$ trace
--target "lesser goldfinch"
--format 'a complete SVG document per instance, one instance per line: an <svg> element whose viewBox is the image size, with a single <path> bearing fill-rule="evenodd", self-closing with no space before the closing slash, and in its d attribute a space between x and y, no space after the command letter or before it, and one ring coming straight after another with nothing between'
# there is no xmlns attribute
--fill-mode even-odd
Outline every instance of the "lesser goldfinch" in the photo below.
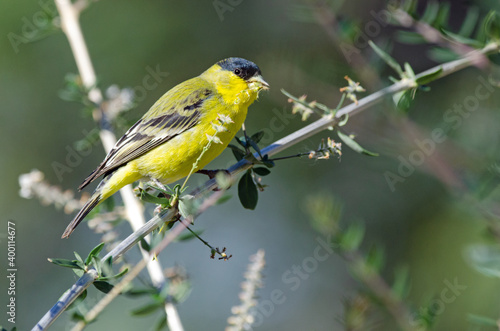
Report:
<svg viewBox="0 0 500 331"><path fill-rule="evenodd" d="M89 200L67 227L61 238L67 238L91 210L124 186L141 179L155 179L164 184L171 183L187 176L204 148L212 139L217 139L202 156L195 170L202 169L225 149L242 125L246 117L248 108L257 99L259 91L270 88L264 80L258 66L252 62L241 58L228 58L218 62L199 76L188 80L176 86L163 95L138 122L133 125L117 142L102 162L85 180L79 188L80 190L100 176L104 177Z"/></svg>

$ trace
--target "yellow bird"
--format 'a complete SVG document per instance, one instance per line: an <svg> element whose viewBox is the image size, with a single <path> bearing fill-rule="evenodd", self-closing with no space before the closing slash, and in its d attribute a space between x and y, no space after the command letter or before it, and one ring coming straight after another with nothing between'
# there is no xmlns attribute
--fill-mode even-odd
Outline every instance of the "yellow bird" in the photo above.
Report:
<svg viewBox="0 0 500 331"><path fill-rule="evenodd" d="M248 108L257 98L260 90L270 88L262 77L259 67L252 62L241 58L229 58L218 62L199 76L188 80L176 86L163 95L138 122L133 125L117 142L100 165L85 180L79 188L80 190L100 176L104 177L89 200L67 227L61 238L67 238L90 211L121 188L140 179L154 179L166 184L171 183L187 176L204 148L212 140L210 147L203 155L195 171L204 167L224 150L241 127L246 117Z"/></svg>

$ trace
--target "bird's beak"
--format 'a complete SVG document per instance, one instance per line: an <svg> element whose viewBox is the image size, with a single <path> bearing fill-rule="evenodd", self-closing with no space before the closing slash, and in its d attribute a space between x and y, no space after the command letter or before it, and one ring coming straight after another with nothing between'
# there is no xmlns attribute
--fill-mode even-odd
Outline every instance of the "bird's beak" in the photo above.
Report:
<svg viewBox="0 0 500 331"><path fill-rule="evenodd" d="M261 75L256 75L258 76L251 77L248 81L248 85L249 83L250 87L254 87L261 91L261 89L268 90L269 88L269 84L265 81Z"/></svg>

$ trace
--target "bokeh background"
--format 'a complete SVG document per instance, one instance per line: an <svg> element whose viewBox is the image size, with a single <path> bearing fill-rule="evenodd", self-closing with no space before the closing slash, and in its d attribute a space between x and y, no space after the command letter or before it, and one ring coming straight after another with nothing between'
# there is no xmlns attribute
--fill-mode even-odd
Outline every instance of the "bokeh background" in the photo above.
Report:
<svg viewBox="0 0 500 331"><path fill-rule="evenodd" d="M431 84L430 93L419 93L407 116L396 110L389 99L351 119L344 129L369 149L381 153L377 158L356 154L345 147L341 159L314 161L305 158L281 161L263 181L270 186L260 194L256 211L242 209L233 187L231 201L211 209L198 219L195 226L213 246L226 247L233 256L228 262L209 259L209 250L196 240L174 244L160 256L164 266L182 265L189 274L193 292L178 308L186 330L223 330L232 307L239 303L238 295L249 256L262 248L267 253L263 287L258 294L260 302L267 302L276 288L284 293L283 303L258 308L265 317L256 330L342 330L343 302L364 288L351 276L344 260L332 253L294 287L282 280L283 276L312 257L324 235L313 228L305 206L310 196L330 196L343 206L342 226L357 221L366 224L366 236L361 249L366 252L375 243L384 249L385 263L382 274L390 285L397 267L405 266L409 269L411 307L416 310L439 298L450 282L463 286L439 311L437 330L462 330L477 329L466 321L468 313L497 318L500 305L498 278L489 278L470 267L464 253L470 245L488 242L488 222L471 198L499 157L499 96L495 91L460 123L413 174L391 188L383 175L388 171L398 174L399 157L407 158L416 147L414 140L429 137L432 129L445 127L444 113L474 93L479 77L487 77L493 69L483 72L474 66ZM286 117L292 108L280 89L335 107L339 99L338 88L346 85L343 77L347 74L367 88L367 94L389 83L391 73L364 43L351 61L343 55L338 38L352 27L341 22L354 22L362 28L387 4L381 1L350 1L325 3L310 1L220 1L230 8L219 14L214 6L219 2L105 0L92 3L82 15L81 24L101 86L141 87L150 67L168 73L138 101L137 107L123 115L129 122L138 119L156 99L173 86L202 72L216 61L235 55L257 62L272 88L251 107L246 125L250 133L266 128L277 118L280 125L265 139L268 143L303 127L300 116ZM31 32L41 10L56 11L52 1L5 1L0 2L0 132L2 188L0 192L1 260L6 261L6 222L14 220L17 230L17 330L29 330L77 278L71 271L49 264L47 257L73 258L73 250L85 254L101 240L82 224L68 241L59 239L71 216L51 206L42 206L37 199L26 200L19 196L18 176L35 168L43 171L48 182L73 191L105 155L99 144L59 181L53 169L53 162L66 163L67 150L96 126L82 110L82 105L61 100L58 92L65 87L64 76L78 72L65 35L58 30L34 42L13 44L11 36ZM432 46L403 44L394 39L396 28L387 24L371 39L390 50L399 63L409 62L417 73L437 64L436 54L432 57ZM120 297L87 330L148 330L156 319L131 317L129 312L145 301ZM500 6L495 1L452 1L450 11L450 26L459 27L466 13L475 7L480 17ZM282 154L286 155L313 149L332 132L321 132ZM395 328L384 315L374 319L374 329L387 330ZM226 167L234 158L228 150L211 167ZM66 313L51 329L68 330L71 324ZM0 290L1 307L8 303L4 285ZM90 291L88 303L96 302L101 293ZM198 175L189 182L192 188L205 179ZM123 236L131 231L125 223L118 229ZM3 308L0 323L10 327ZM5 268L2 261L0 285L5 283ZM328 27L328 14L339 20ZM137 251L129 259L137 258Z"/></svg>

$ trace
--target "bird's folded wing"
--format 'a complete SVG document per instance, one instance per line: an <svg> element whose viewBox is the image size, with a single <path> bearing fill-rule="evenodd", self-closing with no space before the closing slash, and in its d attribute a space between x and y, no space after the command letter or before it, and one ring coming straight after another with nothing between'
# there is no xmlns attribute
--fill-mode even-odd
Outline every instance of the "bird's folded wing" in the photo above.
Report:
<svg viewBox="0 0 500 331"><path fill-rule="evenodd" d="M155 103L148 112L125 133L118 141L97 169L92 172L79 187L80 190L97 178L104 174L108 174L132 160L137 158L158 146L168 141L174 137L195 126L198 122L202 114L201 108L204 102L213 95L212 90L202 81L198 78L194 78L172 89Z"/></svg>

